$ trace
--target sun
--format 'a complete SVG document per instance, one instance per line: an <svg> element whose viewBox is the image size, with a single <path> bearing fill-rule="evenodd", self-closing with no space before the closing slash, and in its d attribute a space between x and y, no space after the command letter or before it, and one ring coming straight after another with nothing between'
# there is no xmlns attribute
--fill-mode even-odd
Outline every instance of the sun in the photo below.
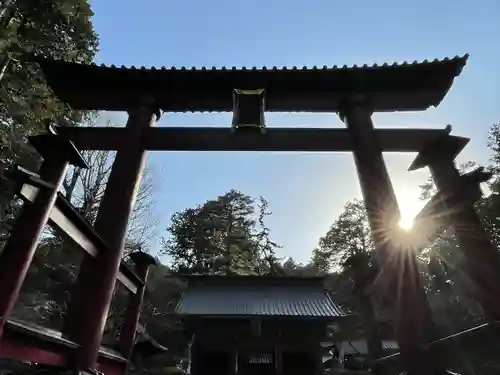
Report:
<svg viewBox="0 0 500 375"><path fill-rule="evenodd" d="M403 214L398 224L400 228L401 228L408 231L412 229L413 225L413 218L409 217L403 217Z"/></svg>
<svg viewBox="0 0 500 375"><path fill-rule="evenodd" d="M400 228L407 230L411 230L413 226L413 221L424 205L426 203L419 199L419 192L418 188L414 189L403 188L397 190L396 193L400 210L400 215L401 215L399 223Z"/></svg>

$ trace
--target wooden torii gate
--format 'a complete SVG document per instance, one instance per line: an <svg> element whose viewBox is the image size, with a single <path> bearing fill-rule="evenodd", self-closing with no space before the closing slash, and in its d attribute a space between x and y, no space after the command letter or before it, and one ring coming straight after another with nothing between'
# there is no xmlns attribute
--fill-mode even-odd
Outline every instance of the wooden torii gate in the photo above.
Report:
<svg viewBox="0 0 500 375"><path fill-rule="evenodd" d="M492 321L499 320L500 310L492 297L500 292L500 277L494 273L500 266L500 260L480 224L469 197L461 187L464 180L455 169L452 161L469 140L439 130L407 129L375 129L371 119L372 112L415 111L438 105L466 64L467 56L450 59L378 66L318 68L271 68L153 69L97 66L41 58L37 59L54 93L75 110L128 111L129 117L126 128L57 128L58 138L83 150L117 150L116 156L103 200L93 229L106 245L106 249L83 261L67 318L66 330L67 338L77 346L74 362L80 369L94 369L98 361L100 341L116 278L121 276L121 254L127 227L148 150L223 151L349 151L353 154L385 285L392 283L400 290L396 328L403 368L413 374L445 373L445 362L426 360L425 345L436 339L429 307L419 278L414 253L403 244L397 227L399 212L394 190L381 152L420 152L415 167L429 166L441 194L456 210L449 220L460 235L461 245L474 262L468 273L476 284L482 305ZM50 183L52 194L40 189L33 201L31 218L18 225L30 236L13 236L0 259L0 321L2 325L10 312L29 265L41 227L46 220L68 162L61 163L40 173L43 181ZM204 111L234 111L233 128L154 128L161 110L165 112ZM276 128L265 127L264 111L338 113L347 129ZM10 273L9 289L3 286L10 268L18 270ZM466 233L460 229L465 226L474 229ZM78 166L77 159L66 158ZM24 255L12 256L14 251ZM45 204L37 204L43 197Z"/></svg>

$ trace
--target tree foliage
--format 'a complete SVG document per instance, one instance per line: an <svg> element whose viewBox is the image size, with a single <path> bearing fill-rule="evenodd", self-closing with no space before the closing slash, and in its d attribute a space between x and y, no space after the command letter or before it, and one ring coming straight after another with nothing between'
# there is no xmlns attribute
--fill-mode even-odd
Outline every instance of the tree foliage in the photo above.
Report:
<svg viewBox="0 0 500 375"><path fill-rule="evenodd" d="M91 22L92 11L87 0L65 0L43 1L19 0L11 2L10 8L12 11L0 32L0 152L0 177L2 181L0 188L0 236L8 231L15 211L10 204L12 193L11 188L4 180L6 170L16 163L33 170L38 166L39 158L27 142L27 136L42 132L48 122L60 125L78 125L82 119L82 113L73 111L66 105L57 100L47 85L37 65L30 61L29 57L34 53L44 56L90 62L97 51L98 39Z"/></svg>
<svg viewBox="0 0 500 375"><path fill-rule="evenodd" d="M82 114L76 112L57 100L45 82L44 78L37 66L29 58L34 53L49 57L77 59L81 61L91 61L97 50L98 40L90 19L92 13L86 0L67 0L45 1L17 0L4 3L5 8L2 14L0 36L0 177L0 247L7 238L19 208L12 204L12 192L11 187L5 178L6 171L15 164L19 164L32 170L36 171L39 164L39 157L29 145L27 141L27 136L42 132L47 123L56 123L60 125L78 125L82 118ZM75 259L68 251L63 251L63 243L56 235L44 236L37 252L24 287L21 299L16 307L16 313L23 316L27 313L32 320L52 321L56 325L65 309L67 283L76 270Z"/></svg>
<svg viewBox="0 0 500 375"><path fill-rule="evenodd" d="M277 258L274 252L279 246L271 240L269 229L265 222L265 217L269 215L268 208L268 202L263 198L255 199L234 189L218 197L195 207L186 209L173 215L168 230L169 236L163 239L163 252L171 258L172 268L179 272L206 274L260 274L272 271Z"/></svg>
<svg viewBox="0 0 500 375"><path fill-rule="evenodd" d="M360 253L370 253L373 249L373 244L368 223L367 213L363 201L356 199L347 203L339 216L331 226L325 235L319 239L319 247L313 250L312 262L325 272L341 270L345 262L354 255Z"/></svg>
<svg viewBox="0 0 500 375"><path fill-rule="evenodd" d="M66 177L63 184L64 195L89 223L93 224L97 216L100 203L104 195L108 178L113 164L115 153L108 151L91 150L81 152L90 169L71 168ZM142 174L141 180L128 229L126 242L127 250L136 250L140 248L146 249L149 245L149 241L155 232L157 223L153 215L154 200L153 195L154 188L153 177L149 169L145 168ZM88 127L98 127L98 122L95 117L86 122ZM112 123L108 122L103 126L112 127ZM126 250L125 255L130 252Z"/></svg>

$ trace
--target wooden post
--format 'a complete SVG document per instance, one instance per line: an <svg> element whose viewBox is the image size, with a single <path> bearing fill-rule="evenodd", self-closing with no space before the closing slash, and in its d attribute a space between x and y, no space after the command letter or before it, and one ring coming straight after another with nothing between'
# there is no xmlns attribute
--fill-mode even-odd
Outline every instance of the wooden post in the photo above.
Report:
<svg viewBox="0 0 500 375"><path fill-rule="evenodd" d="M106 251L99 252L96 258L92 259L86 257L82 263L77 284L72 295L74 301L70 306L66 329L71 338L81 345L76 358L76 363L79 368L88 369L95 368L103 332L113 293L129 223L146 160L146 151L144 145L148 128L154 126L156 116L153 104L147 98L141 105L129 111L129 118L126 126L127 134L126 144L117 152L94 226L96 231L108 245Z"/></svg>
<svg viewBox="0 0 500 375"><path fill-rule="evenodd" d="M199 344L196 339L196 334L193 334L192 343L190 349L190 357L191 361L190 374L193 375L201 375L203 369L199 369L200 356L202 350L200 350Z"/></svg>
<svg viewBox="0 0 500 375"><path fill-rule="evenodd" d="M354 157L373 239L378 254L380 271L379 280L383 288L382 293L396 293L396 305L397 311L396 330L403 362L408 370L419 372L424 371L431 362L423 359L421 351L423 344L435 338L435 330L428 303L421 282L413 249L404 247L398 225L400 216L395 194L383 157L380 146L378 145L373 124L371 118L371 112L369 103L363 95L349 97L343 105L343 109L339 114L341 118L346 124L352 140ZM387 290L391 284L395 289Z"/></svg>
<svg viewBox="0 0 500 375"><path fill-rule="evenodd" d="M462 148L462 144L458 144L450 137L445 135L434 142L421 152L417 158L421 162L412 167L412 169L427 165L430 170L434 181L440 193L449 198L447 210L451 220L451 224L456 234L460 246L463 250L467 260L466 273L472 281L479 301L487 317L492 321L500 321L500 252L496 249L484 228L472 202L477 199L477 185L475 190L466 182L457 169L454 162L455 157Z"/></svg>
<svg viewBox="0 0 500 375"><path fill-rule="evenodd" d="M135 294L130 295L124 323L121 330L119 341L120 351L126 359L130 359L132 355L138 323L142 307L145 290L150 266L157 264L156 260L149 254L139 251L140 252L135 252L130 255L131 260L135 263L135 272L140 279L144 281L144 285L138 288Z"/></svg>
<svg viewBox="0 0 500 375"><path fill-rule="evenodd" d="M282 359L281 361L283 349L283 346L280 342L280 345L276 347L275 352L275 365L274 363L275 373L277 375L282 375Z"/></svg>
<svg viewBox="0 0 500 375"><path fill-rule="evenodd" d="M237 375L237 362L238 350L234 347L231 349L229 349L230 356L229 363L229 374L227 375Z"/></svg>
<svg viewBox="0 0 500 375"><path fill-rule="evenodd" d="M46 160L42 166L41 179L53 185L42 188L32 203L24 206L8 241L0 256L0 338L3 331L4 323L12 311L34 255L41 234L48 220L49 215L57 197L57 192L62 183L69 164L68 160Z"/></svg>
<svg viewBox="0 0 500 375"><path fill-rule="evenodd" d="M48 221L51 210L56 200L58 191L64 180L69 164L85 167L85 163L71 142L62 139L50 128L51 133L29 138L30 141L44 159L40 172L40 177L47 185L41 187L33 202L25 204L8 241L0 255L0 338L2 335L4 325L14 306L34 255L42 232Z"/></svg>

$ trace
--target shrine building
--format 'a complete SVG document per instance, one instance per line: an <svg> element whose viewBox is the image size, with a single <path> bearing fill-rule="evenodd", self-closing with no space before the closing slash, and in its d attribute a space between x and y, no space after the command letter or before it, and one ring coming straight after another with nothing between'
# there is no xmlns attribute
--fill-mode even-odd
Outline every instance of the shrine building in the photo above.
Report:
<svg viewBox="0 0 500 375"><path fill-rule="evenodd" d="M331 297L324 287L324 278L320 277L238 276L189 276L187 288L179 302L176 312L184 321L188 330L192 333L190 370L192 375L211 374L243 375L298 374L304 375L322 373L322 355L321 344L325 337L327 323L334 321L341 322L349 316L343 310Z"/></svg>

